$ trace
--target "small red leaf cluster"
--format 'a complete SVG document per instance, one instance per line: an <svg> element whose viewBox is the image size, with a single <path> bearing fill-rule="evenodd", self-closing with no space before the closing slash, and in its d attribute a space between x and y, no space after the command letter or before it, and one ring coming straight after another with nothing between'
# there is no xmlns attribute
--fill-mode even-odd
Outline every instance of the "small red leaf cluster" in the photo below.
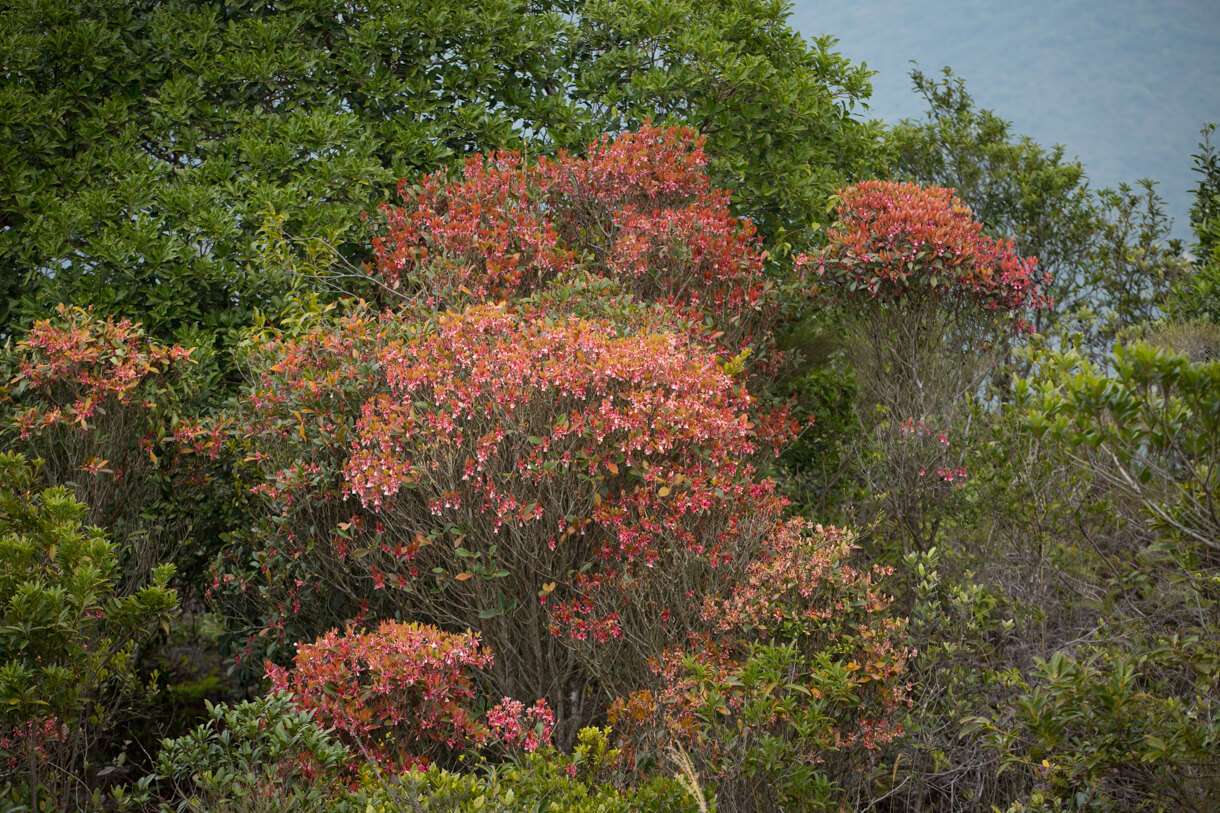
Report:
<svg viewBox="0 0 1220 813"><path fill-rule="evenodd" d="M32 765L40 766L51 760L51 755L63 746L65 726L53 715L31 719L18 724L0 723L0 774L14 775L29 770Z"/></svg>
<svg viewBox="0 0 1220 813"><path fill-rule="evenodd" d="M488 713L488 724L504 744L521 748L525 751L530 752L549 744L554 724L554 717L545 700L538 700L534 705L527 708L522 702L506 697Z"/></svg>
<svg viewBox="0 0 1220 813"><path fill-rule="evenodd" d="M892 302L923 296L987 310L1013 311L1051 306L1045 291L1050 276L1038 272L1036 258L1022 258L1014 251L1012 241L997 240L982 233L982 225L950 189L884 181L866 181L840 191L836 210L839 222L829 230L829 244L822 254L798 258L798 265L815 265L819 278L817 285L849 295L866 294L871 301Z"/></svg>

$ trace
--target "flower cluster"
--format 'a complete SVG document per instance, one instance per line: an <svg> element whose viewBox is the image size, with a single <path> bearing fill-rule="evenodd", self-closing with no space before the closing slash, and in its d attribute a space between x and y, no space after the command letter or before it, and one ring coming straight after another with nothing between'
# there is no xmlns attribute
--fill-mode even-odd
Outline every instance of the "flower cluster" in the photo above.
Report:
<svg viewBox="0 0 1220 813"><path fill-rule="evenodd" d="M527 708L522 702L506 697L488 713L488 724L504 744L521 748L529 753L550 744L554 722L554 717L545 700L539 700L532 706Z"/></svg>
<svg viewBox="0 0 1220 813"><path fill-rule="evenodd" d="M851 295L861 291L873 300L891 302L923 295L984 309L1014 312L1030 308L1046 308L1052 304L1045 294L1050 275L1038 272L1036 259L1017 256L1010 241L996 240L982 233L982 225L950 189L880 181L866 181L840 191L836 225L829 230L829 243L823 254L798 257L798 266L813 265L819 277L815 290L825 288Z"/></svg>

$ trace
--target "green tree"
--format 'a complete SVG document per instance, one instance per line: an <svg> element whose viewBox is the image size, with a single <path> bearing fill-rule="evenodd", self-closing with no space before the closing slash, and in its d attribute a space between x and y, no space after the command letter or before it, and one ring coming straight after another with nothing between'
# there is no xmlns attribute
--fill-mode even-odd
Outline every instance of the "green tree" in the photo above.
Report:
<svg viewBox="0 0 1220 813"><path fill-rule="evenodd" d="M1199 146L1199 152L1194 155L1195 162L1194 171L1200 175L1195 191L1195 199L1190 212L1190 222L1196 236L1199 255L1206 261L1219 261L1220 257L1217 253L1220 249L1220 155L1211 140L1216 128L1216 124L1207 124L1202 131L1203 139Z"/></svg>
<svg viewBox="0 0 1220 813"><path fill-rule="evenodd" d="M1196 154L1194 170L1200 176L1195 191L1195 200L1191 209L1191 224L1195 234L1196 265L1192 273L1176 287L1170 311L1176 320L1203 322L1214 324L1220 323L1220 156L1211 140L1215 130L1215 124L1208 124L1202 131L1203 139ZM1220 343L1213 338L1208 352L1215 354Z"/></svg>
<svg viewBox="0 0 1220 813"><path fill-rule="evenodd" d="M1012 415L1022 420L1027 438L1046 456L1070 463L1070 478L1056 477L1050 502L1034 493L1021 501L1044 505L1030 514L1019 538L1022 546L1049 544L1054 550L1039 553L1077 600L1065 602L1052 591L1040 602L1061 630L1044 638L1042 654L1031 646L1032 662L1010 673L1014 694L965 726L998 755L1010 776L1024 776L1031 802L1057 800L1072 809L1209 810L1215 807L1218 675L1216 642L1217 516L1215 508L1220 362L1194 363L1149 344L1118 345L1103 366L1070 351L1041 357L1034 376L1015 381ZM1094 519L1084 515L1047 537L1037 514L1075 514L1071 504L1101 499ZM1036 474L1010 483L1021 495L1037 480ZM1017 517L1020 507L1003 512ZM1109 534L1103 526L1117 519ZM1073 603L1080 617L1071 619Z"/></svg>
<svg viewBox="0 0 1220 813"><path fill-rule="evenodd" d="M40 794L62 810L72 808L89 758L96 759L96 736L115 722L135 686L131 667L139 647L177 608L177 594L167 586L173 567L157 568L148 583L124 597L115 593L120 568L116 548L98 529L81 527L85 509L64 487L35 491L36 471L20 455L0 454L0 800L29 803L37 811Z"/></svg>
<svg viewBox="0 0 1220 813"><path fill-rule="evenodd" d="M630 0L482 0L445 6L382 0L357 5L330 0L224 3L30 0L0 11L0 286L0 336L62 302L97 305L101 313L139 318L153 336L164 339L197 325L221 334L245 326L256 308L274 314L294 283L290 272L263 264L259 236L268 221L293 237L322 239L350 263L368 258L357 214L391 197L394 182L487 148L579 148L603 131L631 126L648 116L676 118L707 132L716 183L738 188L740 208L778 233L785 227L805 241L810 214L842 177L867 165L875 132L852 117L853 107L868 94L867 72L834 53L829 38L808 44L787 26L787 8L777 0L637 3ZM340 278L328 282L332 296L353 283Z"/></svg>
<svg viewBox="0 0 1220 813"><path fill-rule="evenodd" d="M1036 379L1017 381L1016 392L1029 403L1029 428L1066 442L1080 466L1096 474L1110 488L1129 497L1142 507L1153 529L1173 539L1182 552L1196 551L1202 562L1214 567L1220 560L1220 515L1216 502L1220 472L1220 361L1192 364L1187 358L1148 344L1117 345L1105 371L1069 352L1048 361L1052 371Z"/></svg>

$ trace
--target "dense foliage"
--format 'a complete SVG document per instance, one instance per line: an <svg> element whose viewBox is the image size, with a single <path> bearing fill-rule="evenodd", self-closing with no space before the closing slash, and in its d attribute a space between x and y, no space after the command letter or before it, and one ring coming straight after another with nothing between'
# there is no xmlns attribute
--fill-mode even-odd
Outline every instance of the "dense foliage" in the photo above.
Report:
<svg viewBox="0 0 1220 813"><path fill-rule="evenodd" d="M130 593L118 593L118 547L97 529L82 526L85 509L63 486L37 491L35 470L20 456L6 453L0 456L0 706L0 792L6 805L26 800L37 810L40 797L47 806L66 810L81 800L85 773L92 759L91 744L104 729L118 723L127 709L127 696L141 688L131 670L140 649L177 608L177 596L167 585L173 566L155 568L147 584L129 586Z"/></svg>
<svg viewBox="0 0 1220 813"><path fill-rule="evenodd" d="M1199 152L1192 255L1172 242L1154 184L1092 191L1080 164L1031 142L973 102L959 79L914 77L930 115L888 130L855 117L869 74L788 28L783 3L587 0L424 7L396 2L83 3L35 0L0 10L0 269L0 797L20 809L416 811L1211 810L1217 806L1220 675L1217 514L1217 171L1209 126Z"/></svg>
<svg viewBox="0 0 1220 813"><path fill-rule="evenodd" d="M270 4L257 1L217 4L42 1L7 6L0 15L1 164L5 167L0 195L0 337L68 302L139 320L156 337L190 336L189 343L230 347L259 311L276 316L292 290L319 288L330 298L354 285L341 269L306 283L295 270L264 261L263 241L278 228L297 239L325 241L349 263L370 257L357 215L386 200L397 180L440 168L482 150L579 148L599 134L635 126L647 117L675 119L699 128L712 140L714 178L735 188L742 208L779 240L808 241L806 213L817 207L844 177L873 162L875 135L851 111L868 93L867 72L833 52L829 38L808 44L786 25L782 2L522 2L489 0L442 9L391 0L360 4L312 0Z"/></svg>

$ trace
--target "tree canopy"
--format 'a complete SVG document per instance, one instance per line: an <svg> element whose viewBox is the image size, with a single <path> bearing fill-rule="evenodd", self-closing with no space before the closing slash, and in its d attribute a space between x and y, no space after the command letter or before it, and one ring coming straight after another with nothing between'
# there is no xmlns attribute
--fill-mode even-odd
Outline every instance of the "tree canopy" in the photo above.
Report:
<svg viewBox="0 0 1220 813"><path fill-rule="evenodd" d="M778 241L808 242L811 215L843 179L864 171L873 157L873 131L854 112L868 94L868 73L834 53L830 38L808 43L786 25L787 8L777 0L741 2L488 0L444 6L388 0L357 4L327 0L217 3L33 0L0 11L0 277L0 336L66 302L138 319L157 337L238 329L258 308L274 314L295 280L259 260L268 224L292 238L324 240L350 263L368 258L368 242L356 216L390 197L394 184L479 151L525 147L534 152L581 147L599 134L635 126L646 118L678 120L701 129L711 144L713 181L734 188L739 212L754 217Z"/></svg>

